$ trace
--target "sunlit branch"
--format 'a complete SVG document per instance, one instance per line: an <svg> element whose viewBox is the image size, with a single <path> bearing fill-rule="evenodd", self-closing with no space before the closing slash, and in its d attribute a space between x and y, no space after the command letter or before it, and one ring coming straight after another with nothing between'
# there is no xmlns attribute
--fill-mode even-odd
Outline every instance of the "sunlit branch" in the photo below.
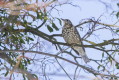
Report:
<svg viewBox="0 0 119 80"><path fill-rule="evenodd" d="M27 4L28 3L26 2L30 0L19 0L17 1L8 2L2 1L0 2L0 6L1 8L5 8L8 9L7 12L8 13L11 15L15 15L24 14L26 9L27 12L28 11L33 11L40 10L47 7L48 6L56 1L57 0L53 0L48 2L41 2L37 3ZM22 12L21 13L21 11L22 11Z"/></svg>

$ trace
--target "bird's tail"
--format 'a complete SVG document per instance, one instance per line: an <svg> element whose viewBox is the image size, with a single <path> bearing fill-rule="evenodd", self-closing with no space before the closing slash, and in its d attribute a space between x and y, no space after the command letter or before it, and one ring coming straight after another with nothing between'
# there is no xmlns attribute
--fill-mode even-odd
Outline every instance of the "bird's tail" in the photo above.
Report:
<svg viewBox="0 0 119 80"><path fill-rule="evenodd" d="M86 54L83 48L81 47L73 47L73 49L79 56L80 54L83 59L85 63L91 62L90 61L90 60Z"/></svg>
<svg viewBox="0 0 119 80"><path fill-rule="evenodd" d="M85 63L91 62L90 61L90 59L86 56L88 55L85 54L81 55Z"/></svg>
<svg viewBox="0 0 119 80"><path fill-rule="evenodd" d="M91 62L90 61L90 60L86 54L85 51L80 49L79 51L78 49L79 54L79 56L80 54L83 59L85 63Z"/></svg>
<svg viewBox="0 0 119 80"><path fill-rule="evenodd" d="M78 52L78 55L82 55L81 56L83 59L85 63L91 62L90 61L90 60L84 51L83 53L79 52ZM77 51L76 50L76 52L77 52Z"/></svg>

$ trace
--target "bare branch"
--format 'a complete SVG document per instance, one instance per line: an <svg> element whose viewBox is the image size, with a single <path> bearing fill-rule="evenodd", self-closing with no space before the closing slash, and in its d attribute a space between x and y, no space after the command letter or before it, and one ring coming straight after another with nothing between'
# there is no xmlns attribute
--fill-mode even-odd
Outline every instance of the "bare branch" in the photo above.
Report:
<svg viewBox="0 0 119 80"><path fill-rule="evenodd" d="M57 58L70 63L80 67L88 71L89 72L94 74L95 75L99 75L103 77L108 77L106 76L119 78L119 76L112 75L104 74L97 72L93 69L82 65L76 63L72 61L59 56L52 54L41 52L34 51L22 50L0 50L1 54L3 52L18 52L22 53L20 52L24 53L22 52L28 53L39 54L48 56L52 57Z"/></svg>
<svg viewBox="0 0 119 80"><path fill-rule="evenodd" d="M79 25L74 26L77 27L79 27L84 24L88 23L92 23L93 21L94 24L98 24L111 27L119 27L118 25L114 25L110 24L102 23L98 21L95 21L91 19L88 20L83 22L78 24Z"/></svg>

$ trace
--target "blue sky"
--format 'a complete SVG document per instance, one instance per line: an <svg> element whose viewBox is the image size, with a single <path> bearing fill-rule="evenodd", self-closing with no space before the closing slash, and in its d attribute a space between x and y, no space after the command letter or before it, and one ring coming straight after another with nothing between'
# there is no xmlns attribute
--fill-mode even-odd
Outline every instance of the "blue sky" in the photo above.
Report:
<svg viewBox="0 0 119 80"><path fill-rule="evenodd" d="M70 19L74 25L80 24L79 23L79 21L83 19L93 18L97 19L98 18L102 15L104 15L100 18L102 23L112 24L117 21L116 17L111 15L112 11L117 10L116 2L114 2L110 0L107 1L109 2L106 2L108 6L108 7L103 4L104 3L99 2L99 0L72 0L72 1L74 5L78 5L80 7L75 7L68 4L60 6L57 7L58 11L59 9L59 15L58 12L55 10L52 11L52 16L55 17L67 19ZM94 33L98 36L100 37L98 38L94 36L92 36L88 39L90 40L99 43L97 42L102 42L103 40L107 40L111 38L112 38L112 34L108 31L104 30L102 32L102 30ZM89 58L96 59L101 59L102 54L101 52L90 48L86 48L86 52L89 57ZM77 77L81 77L81 80L82 80L93 80L91 79L95 77L91 74L89 74L87 73L82 70L80 72L80 67L77 71L78 74L80 75ZM70 64L62 61L60 61L62 65L68 73L72 75L74 74L74 70L76 66ZM58 24L58 23L56 20L56 24L60 30L59 31L55 31L51 33L49 32L48 31L46 27L39 28L41 29L39 30L46 32L48 34L61 34L62 28L62 26ZM51 44L47 42L45 42L46 47L46 51L50 53L56 53L55 47ZM70 79L66 76L67 77L61 76L63 77L59 76L54 76L56 75L52 76L54 80L62 80L66 79L64 80L68 80ZM85 64L82 59L81 61L80 59L80 63L86 65L86 66L90 66L94 68L97 66L94 62L90 62L89 64ZM85 24L84 26L81 26L85 28L82 32L79 28L78 30L82 37L86 32L88 27L86 28ZM64 74L65 76L65 73L61 70L56 74ZM64 42L63 38L58 38L57 37L58 41ZM60 0L59 3L63 3L66 0ZM70 56L65 54L63 57L70 57ZM54 70L51 70L47 69L48 72L52 72ZM36 66L35 71L38 71L36 70L40 68ZM77 78L77 80L80 80L80 78ZM83 79L82 76L86 78ZM57 65L56 65L57 67L59 66ZM54 3L57 4L58 4L58 3ZM48 47L47 45L48 43ZM49 49L50 47L50 51Z"/></svg>
<svg viewBox="0 0 119 80"><path fill-rule="evenodd" d="M94 17L96 19L100 17L102 15L103 15L100 19L102 20L100 21L108 24L111 24L117 21L116 17L112 16L111 15L112 11L117 10L116 1L115 2L110 0L107 1L109 2L106 2L108 6L108 7L106 6L102 3L97 0L72 0L73 4L77 5L80 7L76 7L69 5L68 4L57 7L58 10L62 10L58 12L60 13L58 15L58 13L55 9L52 13L52 14L55 18L56 17L67 19L70 19L74 25L80 24L79 23L80 20ZM104 40L102 39L106 40L110 39L112 34L108 31L104 31L106 30L97 32L96 33L98 36L99 34L100 40L98 38L96 39L92 36L90 39L90 40L100 42ZM88 48L87 50L86 48L87 55L91 58L96 59L100 59L102 55L101 55L100 51L97 51L93 49ZM82 78L81 80L90 80L94 77L93 76L85 73L86 72L81 71L81 72L79 71L80 76L84 76L89 78L84 78L84 79ZM68 64L70 65L65 67L67 68L64 68L68 71L69 69L71 73L69 74L73 74L74 72L75 71L71 68L75 66ZM55 77L56 80L58 78L60 80L62 79L69 80L69 78L63 77ZM59 25L60 31L53 32L56 33L61 33L62 28L63 27ZM79 29L79 33L81 34L82 37L85 33L85 31L80 31ZM96 65L92 62L88 64L92 66L94 67ZM62 39L59 40L62 41ZM105 33L100 33L103 32ZM79 80L81 79L76 79ZM61 72L62 74L62 71Z"/></svg>
<svg viewBox="0 0 119 80"><path fill-rule="evenodd" d="M79 21L83 19L86 19L94 17L96 19L100 17L102 14L103 16L101 18L101 22L102 22L106 23L111 24L115 22L116 22L116 17L112 16L110 16L110 15L113 10L117 10L116 1L114 2L110 0L107 1L109 2L105 2L111 7L107 7L102 3L98 1L100 0L69 0L72 1L74 5L78 5L80 7L75 7L68 4L60 6L57 7L58 11L59 9L59 15L58 12L55 10L52 11L52 16L60 18L69 19L71 20L74 25L80 24L79 23ZM105 33L100 33L103 31L96 32L94 33L100 37L100 39L96 38L93 36L92 35L90 39L89 37L89 40L97 42L99 42L103 41L103 39L107 40L113 37L110 36L113 35L109 32L104 30L103 32ZM101 58L101 54L100 51L95 51L94 49L86 48L86 52L90 59L91 58L95 59L99 59ZM77 78L77 80L90 80L95 77L94 76L85 72L82 69L81 72L79 67L77 74L80 76L77 76L82 78L80 79L81 78ZM74 69L76 66L70 64L62 61L60 61L61 63L69 74L73 75L74 73ZM51 44L47 42L45 42L46 47L45 48L47 52L52 53L56 53L55 47ZM56 24L60 30L58 31L54 31L53 33L47 32L49 31L45 28L47 27L43 27L41 30L49 34L53 34L58 33L56 34L61 34L62 26L58 24L57 20L56 23ZM57 76L53 75L55 76L50 76L55 80L69 80L69 78L64 76L63 77ZM34 68L33 70L38 74L40 74L36 72L41 70L37 70L39 69L39 66L35 66L35 69L34 66L35 65L30 65L29 69L30 68ZM82 32L79 28L78 30L82 37L83 36L87 30L88 29L84 29ZM95 66L94 62L90 62L88 65L88 66L92 66L94 68L96 65ZM56 70L60 73L57 74L65 74L61 69L60 71ZM64 42L63 38L57 38L59 39L58 41ZM67 0L59 0L59 3L62 3L66 1ZM83 64L87 66L87 64L85 64L81 59L80 63ZM64 57L70 57L70 56L65 54ZM53 71L54 70L46 69L50 71L47 72ZM38 55L37 58L39 58L40 57ZM83 79L82 77L87 77ZM40 56L41 59L43 57L41 56ZM102 1L106 1L108 0L104 0ZM85 27L87 26L83 26L81 27ZM57 63L56 66L57 67L58 67ZM39 64L38 62L37 65ZM57 2L56 4L58 4ZM36 22L35 24L37 24ZM49 49L50 47L50 51ZM38 23L39 25L39 22ZM42 42L42 39L41 40Z"/></svg>

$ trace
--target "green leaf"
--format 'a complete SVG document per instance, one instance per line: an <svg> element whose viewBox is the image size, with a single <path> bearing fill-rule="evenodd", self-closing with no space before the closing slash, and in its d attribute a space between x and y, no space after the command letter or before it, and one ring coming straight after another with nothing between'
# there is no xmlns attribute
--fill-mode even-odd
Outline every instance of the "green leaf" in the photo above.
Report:
<svg viewBox="0 0 119 80"><path fill-rule="evenodd" d="M52 26L55 30L59 30L55 24L53 23L52 22Z"/></svg>
<svg viewBox="0 0 119 80"><path fill-rule="evenodd" d="M44 16L44 20L47 20L49 18L46 16Z"/></svg>
<svg viewBox="0 0 119 80"><path fill-rule="evenodd" d="M114 80L118 80L118 78L116 77L114 77Z"/></svg>
<svg viewBox="0 0 119 80"><path fill-rule="evenodd" d="M5 33L1 33L3 34L2 37L4 37L8 35L8 33L6 31Z"/></svg>
<svg viewBox="0 0 119 80"><path fill-rule="evenodd" d="M26 80L26 78L24 74L23 75L24 80Z"/></svg>
<svg viewBox="0 0 119 80"><path fill-rule="evenodd" d="M104 51L102 54L102 59L104 56Z"/></svg>
<svg viewBox="0 0 119 80"><path fill-rule="evenodd" d="M28 66L26 65L28 64L26 60L24 60L24 66Z"/></svg>
<svg viewBox="0 0 119 80"><path fill-rule="evenodd" d="M31 63L29 59L27 59L27 63L30 64Z"/></svg>
<svg viewBox="0 0 119 80"><path fill-rule="evenodd" d="M41 12L37 12L37 19L41 19L42 20L43 13Z"/></svg>
<svg viewBox="0 0 119 80"><path fill-rule="evenodd" d="M27 24L27 22L28 21L24 20L24 24Z"/></svg>
<svg viewBox="0 0 119 80"><path fill-rule="evenodd" d="M24 22L23 27L27 27L27 21L25 19L24 21L23 24Z"/></svg>
<svg viewBox="0 0 119 80"><path fill-rule="evenodd" d="M116 30L116 32L119 32L119 30Z"/></svg>
<svg viewBox="0 0 119 80"><path fill-rule="evenodd" d="M99 65L98 67L98 71L100 69L101 65Z"/></svg>
<svg viewBox="0 0 119 80"><path fill-rule="evenodd" d="M116 16L118 19L119 16L119 12L117 12Z"/></svg>
<svg viewBox="0 0 119 80"><path fill-rule="evenodd" d="M51 32L53 32L53 29L48 25L47 24L47 29Z"/></svg>
<svg viewBox="0 0 119 80"><path fill-rule="evenodd" d="M119 3L117 3L118 8L119 7Z"/></svg>
<svg viewBox="0 0 119 80"><path fill-rule="evenodd" d="M115 65L118 70L119 68L119 64L117 62Z"/></svg>
<svg viewBox="0 0 119 80"><path fill-rule="evenodd" d="M19 65L20 69L25 69L25 68L23 64L21 64Z"/></svg>
<svg viewBox="0 0 119 80"><path fill-rule="evenodd" d="M62 26L62 21L58 18L57 18L61 26Z"/></svg>
<svg viewBox="0 0 119 80"><path fill-rule="evenodd" d="M22 39L20 39L20 43L26 44L24 43L26 42Z"/></svg>
<svg viewBox="0 0 119 80"><path fill-rule="evenodd" d="M29 40L34 41L34 39L30 37L28 37Z"/></svg>
<svg viewBox="0 0 119 80"><path fill-rule="evenodd" d="M8 70L5 74L5 76L7 76L9 72Z"/></svg>

